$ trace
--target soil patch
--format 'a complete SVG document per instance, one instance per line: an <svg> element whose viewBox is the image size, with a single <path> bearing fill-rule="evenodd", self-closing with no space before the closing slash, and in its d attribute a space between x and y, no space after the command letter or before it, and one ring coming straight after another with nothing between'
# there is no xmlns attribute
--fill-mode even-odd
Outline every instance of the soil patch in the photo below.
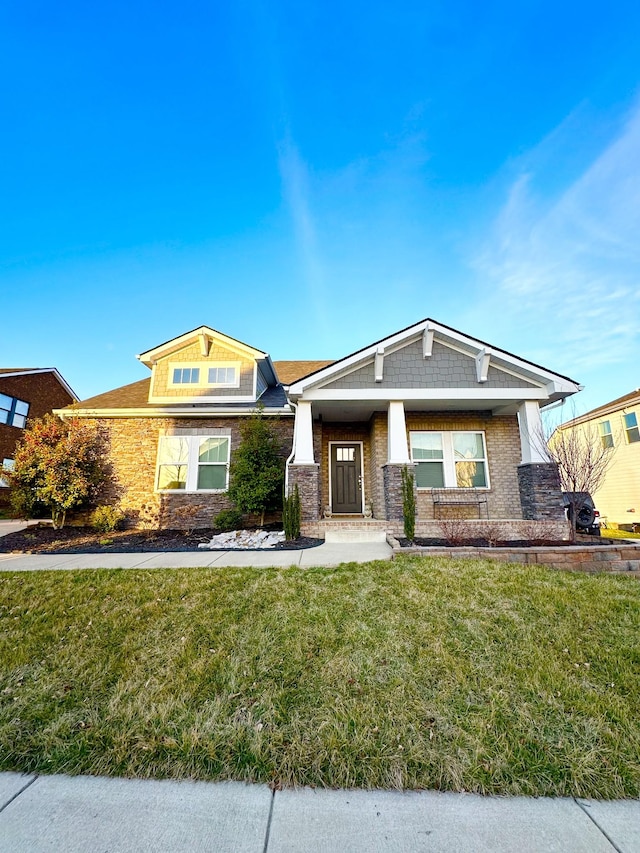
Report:
<svg viewBox="0 0 640 853"><path fill-rule="evenodd" d="M0 553L82 554L109 553L181 552L201 550L197 545L210 541L213 535L221 531L213 529L199 529L190 533L180 530L153 530L115 531L111 533L98 533L90 527L67 527L56 531L49 525L39 524L0 538ZM241 549L246 550L291 550L315 547L321 544L324 540L301 536L299 539L281 543L269 549ZM269 525L264 528L282 529L277 526Z"/></svg>

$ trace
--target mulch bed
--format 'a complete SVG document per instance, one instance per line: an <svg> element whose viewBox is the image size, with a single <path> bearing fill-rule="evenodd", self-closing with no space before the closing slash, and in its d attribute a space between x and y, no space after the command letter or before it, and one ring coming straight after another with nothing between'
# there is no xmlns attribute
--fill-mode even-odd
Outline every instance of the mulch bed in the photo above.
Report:
<svg viewBox="0 0 640 853"><path fill-rule="evenodd" d="M199 529L190 533L179 530L130 530L99 533L89 527L67 527L56 531L50 525L38 524L0 538L0 552L7 553L77 554L114 553L179 552L197 551L200 543L209 542L213 535L220 532L213 529ZM324 540L301 536L298 540L280 543L273 548L263 549L233 549L238 550L261 550L265 551L292 550L315 547L321 544Z"/></svg>

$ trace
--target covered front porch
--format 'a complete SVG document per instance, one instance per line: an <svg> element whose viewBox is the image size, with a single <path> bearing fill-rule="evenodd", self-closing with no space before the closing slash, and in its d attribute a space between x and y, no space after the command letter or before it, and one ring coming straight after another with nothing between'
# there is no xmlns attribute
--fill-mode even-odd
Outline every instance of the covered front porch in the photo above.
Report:
<svg viewBox="0 0 640 853"><path fill-rule="evenodd" d="M391 533L401 533L403 516L401 479L404 467L415 475L417 529L420 535L435 535L443 519L453 516L469 522L471 528L487 520L564 522L556 471L549 464L540 446L541 427L538 401L519 401L495 413L492 409L452 406L444 401L389 400L355 402L301 399L297 402L293 452L287 467L287 486L289 494L297 483L301 498L303 527L307 533L356 527L355 522L370 522L362 529L384 528ZM477 474L465 482L458 458L446 459L446 449L451 443L450 435L475 438L484 455L475 462L466 462ZM428 466L422 459L430 453L418 446L423 435L445 437L441 463ZM446 483L433 477L438 464L443 470L450 465L452 473L445 471Z"/></svg>

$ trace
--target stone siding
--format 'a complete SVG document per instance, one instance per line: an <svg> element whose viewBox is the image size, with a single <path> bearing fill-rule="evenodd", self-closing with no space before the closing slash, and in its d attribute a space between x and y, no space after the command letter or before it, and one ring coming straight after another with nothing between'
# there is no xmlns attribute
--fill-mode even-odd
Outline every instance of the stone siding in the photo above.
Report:
<svg viewBox="0 0 640 853"><path fill-rule="evenodd" d="M214 515L231 505L226 493L187 492L180 490L172 492L157 492L155 488L158 445L160 435L187 431L210 430L213 435L221 430L231 434L231 454L240 444L239 418L189 418L142 418L92 419L107 431L111 444L110 456L119 488L113 487L105 494L103 503L120 501L123 508L129 512L134 524L152 527L183 527L187 525L173 514L177 508L194 505L198 509L195 519L195 527L211 527ZM293 418L268 420L279 435L283 462L292 450Z"/></svg>
<svg viewBox="0 0 640 853"><path fill-rule="evenodd" d="M369 363L323 387L333 389L392 388L515 388L531 388L536 386L525 380L504 372L490 364L487 381L480 386L477 380L475 358L446 346L438 342L434 342L431 357L424 358L422 352L422 343L421 339L384 356L383 378L382 382L375 383L373 358Z"/></svg>
<svg viewBox="0 0 640 853"><path fill-rule="evenodd" d="M538 519L559 520L565 516L563 504L560 479L556 463L540 463L538 464L523 464L518 467L518 473L520 496L523 509L523 519Z"/></svg>
<svg viewBox="0 0 640 853"><path fill-rule="evenodd" d="M385 516L387 520L403 521L404 517L403 506L402 481L402 473L405 468L411 473L415 474L415 465L405 465L387 464L383 466L383 476L385 496ZM414 496L415 494L415 480L414 482Z"/></svg>
<svg viewBox="0 0 640 853"><path fill-rule="evenodd" d="M310 465L289 465L288 484L289 495L293 492L295 485L298 485L301 507L301 522L316 522L320 516L320 467L318 463Z"/></svg>
<svg viewBox="0 0 640 853"><path fill-rule="evenodd" d="M254 371L256 367L255 362L245 356L211 342L208 356L203 357L201 353L200 344L196 342L185 347L158 360L153 369L151 391L151 396L176 398L176 401L204 396L208 397L253 396L254 392ZM214 388L186 386L182 387L170 387L169 365L178 362L209 362L214 363L241 362L240 377L240 385L237 389L224 387Z"/></svg>

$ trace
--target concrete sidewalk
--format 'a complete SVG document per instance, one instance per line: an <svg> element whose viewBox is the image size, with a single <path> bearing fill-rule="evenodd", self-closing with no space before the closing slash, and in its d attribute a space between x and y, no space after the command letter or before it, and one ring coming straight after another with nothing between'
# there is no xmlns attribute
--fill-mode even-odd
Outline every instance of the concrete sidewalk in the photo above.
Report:
<svg viewBox="0 0 640 853"><path fill-rule="evenodd" d="M37 853L41 851L135 853L222 851L257 853L320 853L334 851L351 853L435 851L455 853L501 851L525 853L640 853L640 801L597 802L570 799L501 798L434 792L346 791L300 789L271 792L266 786L237 783L208 783L56 776L40 777L8 773L0 774L0 853Z"/></svg>
<svg viewBox="0 0 640 853"><path fill-rule="evenodd" d="M356 543L336 542L323 544L314 548L294 550L244 551L237 550L142 553L57 555L0 553L0 571L21 571L111 568L132 569L153 569L164 568L245 566L250 567L286 567L291 566L312 567L316 566L331 567L347 562L367 562L373 560L389 560L393 549L385 542L360 542Z"/></svg>

